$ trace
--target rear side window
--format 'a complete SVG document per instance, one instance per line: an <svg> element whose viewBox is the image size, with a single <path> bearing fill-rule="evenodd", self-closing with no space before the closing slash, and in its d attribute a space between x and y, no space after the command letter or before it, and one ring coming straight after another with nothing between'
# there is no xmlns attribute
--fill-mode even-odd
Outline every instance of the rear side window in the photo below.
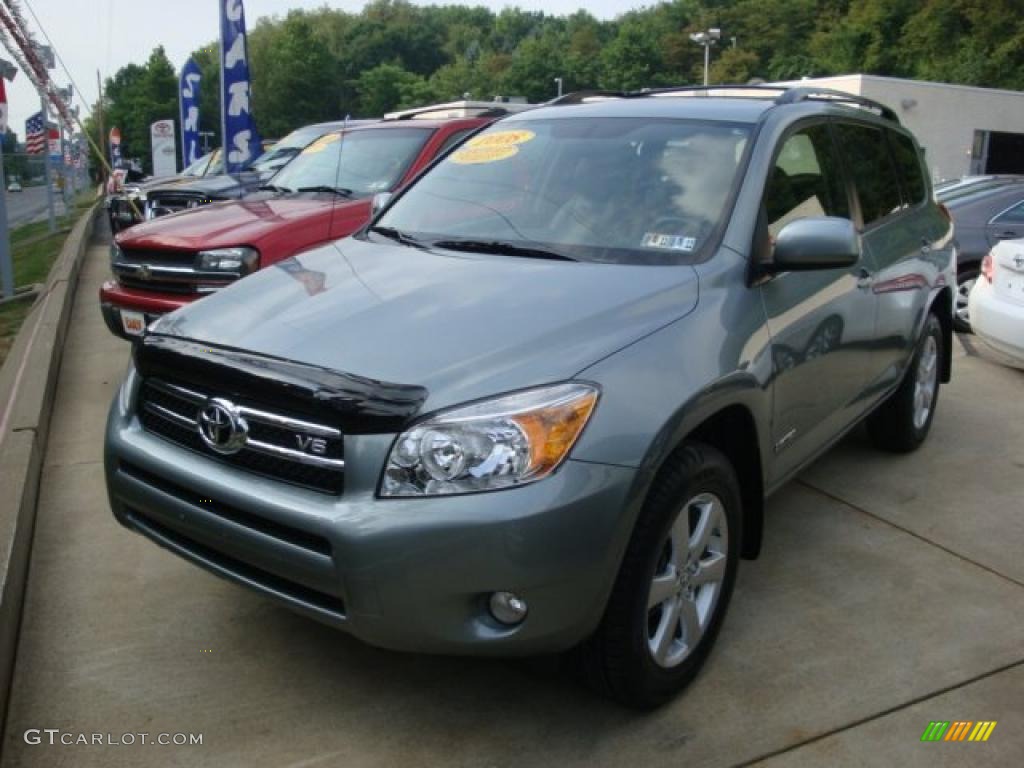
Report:
<svg viewBox="0 0 1024 768"><path fill-rule="evenodd" d="M872 126L843 123L837 125L838 139L856 188L862 211L864 226L868 226L899 210L901 206L901 198L896 173L891 160L883 130Z"/></svg>
<svg viewBox="0 0 1024 768"><path fill-rule="evenodd" d="M919 156L913 141L907 136L890 130L889 134L892 149L901 180L904 193L904 204L909 207L914 206L924 201L925 195L925 185Z"/></svg>
<svg viewBox="0 0 1024 768"><path fill-rule="evenodd" d="M827 124L818 124L800 130L788 137L780 148L766 190L764 204L769 233L774 238L787 223L800 218L826 216L849 217L848 201L842 183L832 139Z"/></svg>
<svg viewBox="0 0 1024 768"><path fill-rule="evenodd" d="M1024 224L1024 200L1008 210L1005 211L994 218L992 223L1001 224Z"/></svg>

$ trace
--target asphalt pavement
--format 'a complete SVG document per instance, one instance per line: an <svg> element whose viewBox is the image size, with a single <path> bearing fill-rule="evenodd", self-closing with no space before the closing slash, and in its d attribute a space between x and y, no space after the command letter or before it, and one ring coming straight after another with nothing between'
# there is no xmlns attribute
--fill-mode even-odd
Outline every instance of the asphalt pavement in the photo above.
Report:
<svg viewBox="0 0 1024 768"><path fill-rule="evenodd" d="M25 187L22 192L5 192L8 220L8 224L11 228L47 218L48 212L48 206L45 186L37 186L35 187ZM55 215L61 215L64 210L63 201L59 192L54 192Z"/></svg>
<svg viewBox="0 0 1024 768"><path fill-rule="evenodd" d="M956 348L955 380L942 390L932 434L923 449L909 457L877 454L858 430L770 501L764 552L758 561L742 562L736 593L716 649L694 685L672 703L650 714L631 713L592 695L550 658L504 661L402 655L374 649L195 568L118 526L109 512L102 476L102 434L106 412L128 359L128 346L106 332L95 295L107 271L106 249L98 242L87 255L64 355L41 487L33 556L1 767L51 766L347 766L560 766L928 766L1020 766L1024 746L1024 516L1021 503L1024 472L1024 374ZM922 732L934 721L997 721L987 743L921 743ZM124 744L124 734L202 734L202 745ZM121 744L60 745L61 734L97 734ZM59 729L57 745L49 746L41 729Z"/></svg>

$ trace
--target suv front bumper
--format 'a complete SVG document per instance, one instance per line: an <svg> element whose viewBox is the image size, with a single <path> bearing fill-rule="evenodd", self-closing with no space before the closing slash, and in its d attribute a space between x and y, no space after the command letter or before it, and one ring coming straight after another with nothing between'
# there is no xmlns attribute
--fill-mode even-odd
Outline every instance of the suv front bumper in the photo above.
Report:
<svg viewBox="0 0 1024 768"><path fill-rule="evenodd" d="M123 413L116 398L108 423L105 457L107 486L114 515L123 524L210 571L267 595L303 614L339 628L371 644L396 650L475 655L519 655L563 650L586 638L598 625L633 523L627 501L636 470L570 460L546 480L514 489L458 496L408 499L378 499L375 493L377 477L394 435L357 435L346 438L346 488L340 497L319 493L241 471L173 444L145 431L134 416ZM513 591L528 603L527 619L513 628L499 623L489 614L488 599L494 591Z"/></svg>

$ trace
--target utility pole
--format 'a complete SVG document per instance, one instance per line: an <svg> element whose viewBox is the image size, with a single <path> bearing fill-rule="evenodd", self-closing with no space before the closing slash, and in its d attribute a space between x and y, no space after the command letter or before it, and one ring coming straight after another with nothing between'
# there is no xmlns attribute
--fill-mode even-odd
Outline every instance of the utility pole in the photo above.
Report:
<svg viewBox="0 0 1024 768"><path fill-rule="evenodd" d="M104 95L100 71L97 69L96 75L97 79L98 95L99 93L98 101L97 118L99 133L99 147L102 155L99 159L100 173L100 178L104 191L106 190L107 180L106 166L107 150L107 140L105 124L105 110Z"/></svg>
<svg viewBox="0 0 1024 768"><path fill-rule="evenodd" d="M0 137L0 290L0 295L6 298L14 297L16 289L13 273L13 268L6 205L6 183L4 175L3 154L3 141ZM0 77L7 80L12 80L17 72L16 68L11 63L0 59ZM4 137L6 136L7 128L5 116L2 128ZM0 87L3 87L1 79ZM6 108L6 96L4 100Z"/></svg>
<svg viewBox="0 0 1024 768"><path fill-rule="evenodd" d="M554 82L557 83L557 96L560 97L563 95L563 78L561 77L554 78Z"/></svg>
<svg viewBox="0 0 1024 768"><path fill-rule="evenodd" d="M50 139L49 116L47 100L44 93L41 97L41 108L43 121L45 140L45 146L43 155L44 159L44 175L47 194L49 233L56 232L55 206L52 182L50 151Z"/></svg>

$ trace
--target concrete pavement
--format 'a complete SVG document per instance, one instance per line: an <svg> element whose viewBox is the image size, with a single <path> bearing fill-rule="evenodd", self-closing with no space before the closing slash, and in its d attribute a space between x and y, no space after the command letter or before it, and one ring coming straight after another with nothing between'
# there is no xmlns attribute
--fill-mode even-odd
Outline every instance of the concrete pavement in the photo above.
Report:
<svg viewBox="0 0 1024 768"><path fill-rule="evenodd" d="M548 659L503 662L400 655L372 649L192 567L115 524L107 508L101 468L101 429L129 351L104 328L94 297L107 268L106 250L96 246L84 267L59 383L40 496L35 545L1 767L70 765L79 766L502 766L739 765L926 765L1019 766L1024 749L1024 584L1020 446L1024 444L1024 375L958 352L955 382L943 389L933 433L923 450L907 458L876 454L857 432L771 500L765 550L759 561L742 563L737 591L715 653L700 678L682 697L655 713L639 716L594 697ZM26 744L23 733L37 727L76 733L202 732L202 746L54 746ZM930 720L995 720L1000 722L987 744L923 744L918 740Z"/></svg>

